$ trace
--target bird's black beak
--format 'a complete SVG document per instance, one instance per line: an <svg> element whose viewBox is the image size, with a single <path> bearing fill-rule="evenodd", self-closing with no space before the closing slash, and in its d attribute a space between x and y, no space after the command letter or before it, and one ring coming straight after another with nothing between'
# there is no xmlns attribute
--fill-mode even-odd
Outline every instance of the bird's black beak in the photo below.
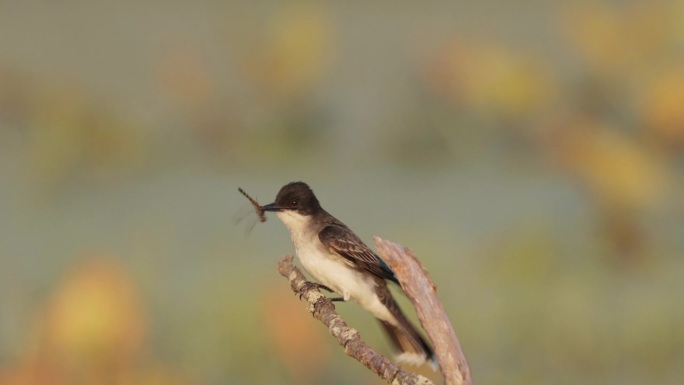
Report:
<svg viewBox="0 0 684 385"><path fill-rule="evenodd" d="M274 203L270 203L272 204L268 204L260 207L264 211L266 211L277 212L282 210L282 208L278 206Z"/></svg>

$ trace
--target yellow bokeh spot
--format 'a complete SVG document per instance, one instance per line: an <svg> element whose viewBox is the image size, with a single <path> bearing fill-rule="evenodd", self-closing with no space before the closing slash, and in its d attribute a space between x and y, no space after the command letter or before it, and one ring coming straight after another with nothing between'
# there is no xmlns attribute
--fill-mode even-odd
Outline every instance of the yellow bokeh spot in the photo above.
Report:
<svg viewBox="0 0 684 385"><path fill-rule="evenodd" d="M456 41L446 46L433 61L427 72L427 82L439 94L458 103L462 103L483 114L491 114L516 119L531 118L550 106L557 91L556 82L551 72L539 60L521 53L516 53L496 44L485 44L471 45Z"/></svg>
<svg viewBox="0 0 684 385"><path fill-rule="evenodd" d="M562 147L569 165L584 182L592 193L605 204L618 207L639 209L657 204L663 196L667 181L666 172L660 159L653 153L629 137L609 126L599 122L584 122L578 124L565 136Z"/></svg>
<svg viewBox="0 0 684 385"><path fill-rule="evenodd" d="M145 331L145 325L137 292L128 272L113 259L96 258L88 261L70 274L59 287L49 305L47 314L48 344L50 350L68 360L77 363L96 361L108 361L131 358L136 355L142 344Z"/></svg>
<svg viewBox="0 0 684 385"><path fill-rule="evenodd" d="M276 15L270 24L267 40L263 46L261 52L249 61L247 71L263 86L276 95L283 97L291 97L306 91L318 82L328 67L332 41L331 24L326 11L322 6L308 2L301 2L287 6Z"/></svg>
<svg viewBox="0 0 684 385"><path fill-rule="evenodd" d="M656 135L668 140L676 140L680 141L684 140L684 68L680 67L676 68L657 75L650 83L646 85L646 89L642 96L641 107L648 129L652 130Z"/></svg>

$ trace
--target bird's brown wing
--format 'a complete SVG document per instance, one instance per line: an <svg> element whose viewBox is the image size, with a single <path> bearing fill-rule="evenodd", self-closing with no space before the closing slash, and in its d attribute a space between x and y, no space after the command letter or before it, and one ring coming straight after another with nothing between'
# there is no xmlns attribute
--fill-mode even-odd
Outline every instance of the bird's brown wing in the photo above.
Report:
<svg viewBox="0 0 684 385"><path fill-rule="evenodd" d="M346 259L349 264L356 268L365 270L381 278L389 280L398 283L398 282L393 272L379 256L378 256L355 235L348 227L332 224L323 229L319 234L320 241L332 252Z"/></svg>

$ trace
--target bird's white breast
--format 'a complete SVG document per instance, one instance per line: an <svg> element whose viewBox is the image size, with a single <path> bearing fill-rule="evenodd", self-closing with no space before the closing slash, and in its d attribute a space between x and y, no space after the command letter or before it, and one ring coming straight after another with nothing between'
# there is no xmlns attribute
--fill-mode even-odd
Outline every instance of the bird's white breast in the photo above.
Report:
<svg viewBox="0 0 684 385"><path fill-rule="evenodd" d="M396 324L396 320L378 298L375 290L377 284L375 278L371 274L362 272L354 268L343 258L332 253L324 247L318 238L318 233L309 226L311 218L291 211L283 211L276 213L282 222L288 227L297 255L303 266L318 282L328 287L341 295L347 300L353 300L370 312L377 318Z"/></svg>

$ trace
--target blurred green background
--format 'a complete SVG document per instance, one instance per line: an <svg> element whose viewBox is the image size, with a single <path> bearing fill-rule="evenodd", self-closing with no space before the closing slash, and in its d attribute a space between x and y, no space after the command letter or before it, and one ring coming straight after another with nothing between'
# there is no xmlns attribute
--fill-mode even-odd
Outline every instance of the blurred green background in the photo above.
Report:
<svg viewBox="0 0 684 385"><path fill-rule="evenodd" d="M311 318L276 271L276 259L293 251L286 228L275 218L258 225L247 201L236 191L239 185L263 203L270 203L281 186L296 179L309 182L326 208L371 244L373 234L412 247L429 270L464 347L476 384L682 384L684 367L684 3L680 1L548 1L327 2L315 1L186 2L176 1L68 2L4 1L0 3L0 384L380 384L379 380L345 355L321 324ZM371 345L388 354L388 346L374 320L350 303L337 308Z"/></svg>

